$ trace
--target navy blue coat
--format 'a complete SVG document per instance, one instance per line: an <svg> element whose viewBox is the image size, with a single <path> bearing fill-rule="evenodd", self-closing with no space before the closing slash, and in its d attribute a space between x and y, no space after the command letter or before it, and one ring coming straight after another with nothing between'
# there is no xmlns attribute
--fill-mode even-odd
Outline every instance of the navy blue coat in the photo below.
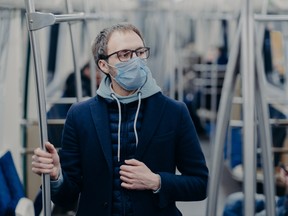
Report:
<svg viewBox="0 0 288 216"><path fill-rule="evenodd" d="M172 216L181 215L175 204L175 201L197 201L205 199L208 179L208 171L195 129L187 108L185 104L168 98L160 92L146 99L143 117L135 158L143 162L154 172L161 175L161 191L155 195L151 190L131 191L132 203L135 216ZM68 207L74 204L79 198L79 202L77 215L88 215L111 216L112 186L113 177L111 140L106 101L100 95L86 101L73 105L68 113L64 129L60 158L63 172L64 182L58 193L52 196L54 203ZM182 175L175 175L176 167Z"/></svg>

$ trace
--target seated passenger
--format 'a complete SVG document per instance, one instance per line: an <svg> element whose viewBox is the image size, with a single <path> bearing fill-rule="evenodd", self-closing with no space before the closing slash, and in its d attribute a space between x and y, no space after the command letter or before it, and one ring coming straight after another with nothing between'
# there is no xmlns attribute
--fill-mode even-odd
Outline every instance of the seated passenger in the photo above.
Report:
<svg viewBox="0 0 288 216"><path fill-rule="evenodd" d="M90 68L89 63L86 63L81 70L81 77L82 93L82 97L89 97L93 94L91 94L91 89ZM65 119L67 113L69 109L72 104L67 103L65 104L54 104L47 113L47 118L50 119ZM62 124L49 124L48 127L48 137L51 143L53 143L56 147L60 147L61 145L61 141L63 126ZM65 85L64 91L62 96L63 98L70 97L76 97L76 79L75 74L74 72L70 74L66 80ZM101 79L101 75L97 70L96 75L96 80L97 88L100 83Z"/></svg>
<svg viewBox="0 0 288 216"><path fill-rule="evenodd" d="M283 216L288 215L288 173L282 168L281 167L279 175L277 179L277 185L282 185L283 189L285 190L285 194L281 196L276 196L275 199L276 212L276 216ZM243 192L236 192L228 196L223 212L223 216L244 216L243 212L244 208L243 204L244 200L244 196ZM265 195L261 194L256 194L255 201L255 215L258 216L263 215L267 215L266 211L265 210ZM288 166L286 166L287 170Z"/></svg>

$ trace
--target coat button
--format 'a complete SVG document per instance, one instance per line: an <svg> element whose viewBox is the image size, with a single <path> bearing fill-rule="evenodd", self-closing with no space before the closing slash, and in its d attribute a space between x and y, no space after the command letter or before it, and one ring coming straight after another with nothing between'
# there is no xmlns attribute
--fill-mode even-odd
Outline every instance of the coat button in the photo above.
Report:
<svg viewBox="0 0 288 216"><path fill-rule="evenodd" d="M103 205L104 208L107 208L108 206L108 202L104 202Z"/></svg>

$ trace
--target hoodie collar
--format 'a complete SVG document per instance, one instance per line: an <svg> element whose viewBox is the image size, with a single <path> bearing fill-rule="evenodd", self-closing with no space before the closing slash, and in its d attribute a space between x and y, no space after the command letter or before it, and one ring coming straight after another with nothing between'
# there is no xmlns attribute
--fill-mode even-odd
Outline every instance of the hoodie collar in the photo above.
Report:
<svg viewBox="0 0 288 216"><path fill-rule="evenodd" d="M133 102L138 100L138 93L141 92L141 99L149 97L161 91L161 89L157 84L150 71L149 71L147 75L147 80L143 87L137 90L134 94L126 96L121 96L115 93L111 87L111 81L109 77L107 76L103 78L97 91L97 94L102 97L108 99L112 100L116 99L110 95L114 94L117 97L120 102L125 104Z"/></svg>

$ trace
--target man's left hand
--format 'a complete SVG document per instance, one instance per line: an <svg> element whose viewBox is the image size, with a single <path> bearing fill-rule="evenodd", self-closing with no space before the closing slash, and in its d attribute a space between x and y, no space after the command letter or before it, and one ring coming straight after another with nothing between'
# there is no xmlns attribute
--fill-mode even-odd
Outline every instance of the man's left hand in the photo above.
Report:
<svg viewBox="0 0 288 216"><path fill-rule="evenodd" d="M142 162L135 159L131 159L129 160L125 160L125 164L121 166L120 167L120 178L122 181L121 186L127 189L142 190L151 190L155 191L160 188L160 177L159 175L154 173Z"/></svg>

